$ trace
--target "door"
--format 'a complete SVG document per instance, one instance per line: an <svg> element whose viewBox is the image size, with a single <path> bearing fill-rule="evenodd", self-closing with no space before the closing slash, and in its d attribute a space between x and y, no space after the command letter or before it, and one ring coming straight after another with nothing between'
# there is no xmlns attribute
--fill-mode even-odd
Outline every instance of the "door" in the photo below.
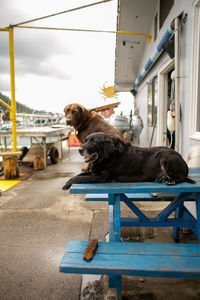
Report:
<svg viewBox="0 0 200 300"><path fill-rule="evenodd" d="M167 113L169 109L171 93L170 91L171 87L171 72L173 71L174 67L174 60L171 59L168 61L159 69L158 74L158 101L157 122L157 145L162 146L169 146L170 141L169 140L169 133L167 138Z"/></svg>

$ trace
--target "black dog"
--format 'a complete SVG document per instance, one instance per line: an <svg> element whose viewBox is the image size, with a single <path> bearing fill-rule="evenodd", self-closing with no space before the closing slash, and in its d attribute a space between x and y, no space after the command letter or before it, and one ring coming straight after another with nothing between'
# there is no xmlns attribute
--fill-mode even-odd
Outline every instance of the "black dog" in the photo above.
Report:
<svg viewBox="0 0 200 300"><path fill-rule="evenodd" d="M85 162L91 162L91 167L89 172L81 173L70 179L63 188L64 190L69 189L72 184L77 183L95 183L118 182L152 182L154 181L166 183L168 185L172 185L183 182L195 183L194 181L188 178L188 167L180 154L172 149L165 147L159 147L145 148L132 146L130 143L127 143L117 137L108 135L103 133L93 133L86 138L85 143L79 151L84 158Z"/></svg>

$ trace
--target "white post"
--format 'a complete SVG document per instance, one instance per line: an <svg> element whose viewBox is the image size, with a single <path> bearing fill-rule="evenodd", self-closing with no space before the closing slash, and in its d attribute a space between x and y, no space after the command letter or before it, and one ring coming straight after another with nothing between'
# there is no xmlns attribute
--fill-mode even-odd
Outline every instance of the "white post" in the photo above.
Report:
<svg viewBox="0 0 200 300"><path fill-rule="evenodd" d="M180 47L179 43L180 25L179 18L176 18L175 21L175 149L178 153L179 151L179 145L180 127Z"/></svg>

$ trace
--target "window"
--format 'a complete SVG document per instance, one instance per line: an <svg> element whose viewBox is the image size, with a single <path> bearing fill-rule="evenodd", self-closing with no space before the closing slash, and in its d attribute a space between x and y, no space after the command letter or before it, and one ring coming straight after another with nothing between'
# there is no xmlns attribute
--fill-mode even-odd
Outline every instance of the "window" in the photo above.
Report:
<svg viewBox="0 0 200 300"><path fill-rule="evenodd" d="M191 89L191 113L190 117L191 125L191 137L200 140L200 0L199 0L194 3L194 8L193 29L192 54L192 68Z"/></svg>
<svg viewBox="0 0 200 300"><path fill-rule="evenodd" d="M157 107L158 83L157 77L156 75L148 84L148 99L147 97L148 103L148 117L147 115L148 121L147 119L148 126L153 126L157 124Z"/></svg>
<svg viewBox="0 0 200 300"><path fill-rule="evenodd" d="M170 11L174 4L174 0L160 0L160 22L159 26L160 24L160 30L163 25Z"/></svg>
<svg viewBox="0 0 200 300"><path fill-rule="evenodd" d="M157 38L158 28L158 13L157 13L154 18L154 42Z"/></svg>

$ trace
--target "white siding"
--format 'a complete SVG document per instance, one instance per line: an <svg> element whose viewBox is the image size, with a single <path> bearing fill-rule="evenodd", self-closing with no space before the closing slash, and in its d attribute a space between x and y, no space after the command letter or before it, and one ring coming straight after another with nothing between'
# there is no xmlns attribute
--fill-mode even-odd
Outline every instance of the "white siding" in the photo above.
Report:
<svg viewBox="0 0 200 300"><path fill-rule="evenodd" d="M172 20L177 16L183 11L187 14L187 19L186 23L182 25L181 32L180 41L181 45L180 62L180 97L182 117L181 121L180 144L180 151L184 158L186 156L187 152L192 145L196 144L200 144L200 140L195 140L190 138L190 130L189 126L190 114L190 109L191 81L191 73L192 51L192 34L193 8L194 0L175 0L175 3L162 28L158 33L156 41L146 45L141 62L140 67L140 72L144 66L164 34L169 26ZM157 74L158 70L169 57L167 54L163 54L158 60L144 79L138 87L138 92L136 96L137 104L139 108L139 112L143 120L144 124L144 128L141 135L140 142L142 146L148 146L150 141L151 136L152 128L147 126L147 82ZM152 24L149 34L153 35L153 19ZM153 145L157 144L156 143L155 137L156 135L156 131L154 135Z"/></svg>

